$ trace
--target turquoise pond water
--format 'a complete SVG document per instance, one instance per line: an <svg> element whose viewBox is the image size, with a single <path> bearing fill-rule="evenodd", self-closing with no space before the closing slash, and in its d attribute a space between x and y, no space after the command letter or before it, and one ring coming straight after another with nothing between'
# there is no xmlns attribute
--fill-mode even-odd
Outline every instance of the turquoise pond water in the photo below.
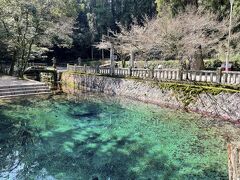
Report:
<svg viewBox="0 0 240 180"><path fill-rule="evenodd" d="M156 106L120 98L110 98L88 94L77 98L64 96L41 97L10 101L0 102L0 179L43 179L51 180L55 179L110 180L150 180L173 179L182 180L195 179L204 180L227 179L227 159L226 140L240 131L230 124L223 122L201 118L200 116L161 108Z"/></svg>

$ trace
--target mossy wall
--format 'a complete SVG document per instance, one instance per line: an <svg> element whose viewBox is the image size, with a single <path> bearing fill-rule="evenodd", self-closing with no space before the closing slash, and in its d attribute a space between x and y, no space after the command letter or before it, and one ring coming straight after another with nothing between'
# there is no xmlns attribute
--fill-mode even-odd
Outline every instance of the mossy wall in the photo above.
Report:
<svg viewBox="0 0 240 180"><path fill-rule="evenodd" d="M221 87L214 87L201 85L191 84L185 84L170 82L163 82L149 81L137 79L127 79L90 75L82 74L71 72L65 72L62 77L63 86L63 90L68 93L81 93L81 91L88 91L105 93L110 95L114 95L123 96L135 99L146 102L178 109L181 110L192 111L203 114L208 116L212 116L221 118L231 120L235 122L240 121L240 92L239 90Z"/></svg>

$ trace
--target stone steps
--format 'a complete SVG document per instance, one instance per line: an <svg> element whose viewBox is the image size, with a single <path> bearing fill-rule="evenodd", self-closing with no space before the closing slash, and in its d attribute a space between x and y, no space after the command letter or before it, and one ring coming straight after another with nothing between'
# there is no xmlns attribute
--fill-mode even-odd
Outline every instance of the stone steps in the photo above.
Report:
<svg viewBox="0 0 240 180"><path fill-rule="evenodd" d="M45 85L47 84L41 83L36 83L38 84L32 83L28 84L30 83L27 84L16 85L14 84L10 85L0 86L0 90L3 89L10 89L19 88L23 88L38 87L49 87Z"/></svg>
<svg viewBox="0 0 240 180"><path fill-rule="evenodd" d="M38 86L40 87L35 88L37 87L26 87L18 88L20 87L16 88L8 88L0 89L0 94L6 92L13 92L27 90L25 91L36 90L48 90L50 89L46 86L40 86L42 87Z"/></svg>
<svg viewBox="0 0 240 180"><path fill-rule="evenodd" d="M32 83L34 84L26 84L16 85L0 86L0 98L9 98L21 96L37 95L50 94L51 94L50 88L45 84L44 83L40 83L36 84Z"/></svg>

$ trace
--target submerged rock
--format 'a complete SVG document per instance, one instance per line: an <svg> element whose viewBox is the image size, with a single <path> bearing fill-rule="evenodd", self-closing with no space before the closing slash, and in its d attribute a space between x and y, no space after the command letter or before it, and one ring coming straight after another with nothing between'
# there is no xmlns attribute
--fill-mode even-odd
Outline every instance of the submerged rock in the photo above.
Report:
<svg viewBox="0 0 240 180"><path fill-rule="evenodd" d="M94 176L93 175L92 180L98 180L100 179L96 176Z"/></svg>
<svg viewBox="0 0 240 180"><path fill-rule="evenodd" d="M98 114L94 112L87 112L89 113L77 114L73 114L72 116L76 119L89 118L94 118L98 117Z"/></svg>

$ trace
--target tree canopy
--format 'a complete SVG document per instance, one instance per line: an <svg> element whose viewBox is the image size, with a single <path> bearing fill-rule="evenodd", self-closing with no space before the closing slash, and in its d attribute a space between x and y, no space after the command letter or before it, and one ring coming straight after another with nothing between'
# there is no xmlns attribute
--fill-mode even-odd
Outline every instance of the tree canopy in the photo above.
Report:
<svg viewBox="0 0 240 180"><path fill-rule="evenodd" d="M18 69L19 76L23 76L21 74L26 67L28 61L42 55L46 51L54 45L63 46L70 46L72 41L71 37L72 31L72 27L74 20L74 13L68 9L69 1L51 1L31 0L27 1L21 0L1 0L0 7L0 19L1 43L6 46L11 58L11 63L10 74L13 74L14 68Z"/></svg>
<svg viewBox="0 0 240 180"><path fill-rule="evenodd" d="M189 31L191 26L194 22L185 15L190 6L195 12L206 12L212 14L216 17L217 24L221 23L229 19L229 13L230 5L229 0L128 0L53 0L49 1L45 0L0 0L0 47L1 61L8 61L12 63L10 71L12 74L15 69L20 69L19 73L26 67L26 63L34 59L43 59L48 56L49 61L54 55L59 62L75 61L79 56L83 59L87 59L94 57L99 59L104 53L108 55L108 51L100 51L96 49L94 45L101 41L103 36L108 36L119 37L121 34L121 39L129 46L116 46L121 53L126 55L126 50L132 49L143 52L147 54L146 58L151 58L153 54L160 55L164 54L164 58L177 58L180 51L177 47L176 41L172 44L173 37L182 39L182 33L192 35ZM146 34L146 29L153 21L157 22L156 18L157 13L161 21L178 20L183 23L181 27L183 30L170 35L167 46L154 45L150 43L164 35L161 29L154 29ZM233 12L234 14L233 37L231 42L231 46L234 52L238 51L240 47L238 44L240 28L240 20L238 14L240 11L240 0L235 0ZM209 47L207 52L211 51L210 56L216 53L217 46L209 46L204 43L198 38L196 38L202 48ZM227 32L225 35L221 35L219 42L224 42L227 37ZM148 34L148 43L140 43L146 36ZM170 49L165 47L170 47L176 51L168 54ZM201 13L196 20L200 22ZM163 27L169 24L163 23ZM136 37L138 33L138 44ZM205 21L210 21L206 17ZM193 26L196 28L200 26ZM226 27L229 26L225 23ZM180 27L179 25L175 30ZM181 46L187 48L189 47Z"/></svg>
<svg viewBox="0 0 240 180"><path fill-rule="evenodd" d="M76 55L75 59L79 56L89 58L90 50L95 43L100 41L103 35L107 35L109 30L116 32L120 32L120 28L118 26L119 23L129 28L132 22L136 21L141 24L144 20L145 16L152 17L156 15L156 5L154 0L101 0L83 0L79 2L82 8L75 26L78 29L76 29L73 37L74 41L74 47L71 52Z"/></svg>
<svg viewBox="0 0 240 180"><path fill-rule="evenodd" d="M186 9L186 7L191 6L201 9L208 10L222 17L225 17L229 15L230 7L230 1L228 0L156 0L157 8L159 14L161 14L162 11L167 9L174 15L175 15L182 11ZM240 11L240 2L239 0L235 0L234 3L234 13L237 15Z"/></svg>

